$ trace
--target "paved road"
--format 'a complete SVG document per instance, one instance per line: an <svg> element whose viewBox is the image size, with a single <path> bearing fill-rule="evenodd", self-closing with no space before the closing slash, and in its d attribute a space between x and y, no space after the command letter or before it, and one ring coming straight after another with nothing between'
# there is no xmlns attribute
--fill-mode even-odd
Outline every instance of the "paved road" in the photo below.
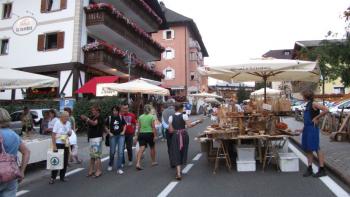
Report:
<svg viewBox="0 0 350 197"><path fill-rule="evenodd" d="M21 186L18 192L25 193L20 196L51 196L49 197L92 196L110 197L117 196L126 196L130 197L137 196L163 196L168 193L168 196L211 196L260 196L288 196L295 197L304 196L311 197L336 196L320 179L310 178L303 178L302 173L305 169L305 165L300 162L301 172L297 173L278 173L273 165L263 173L260 166L257 167L257 172L249 173L228 172L222 164L217 174L213 176L212 169L213 165L209 165L204 155L199 158L200 148L197 142L191 140L190 147L188 163L193 165L180 183L174 180L175 173L174 169L170 169L166 151L166 143L159 141L157 145L159 167L151 167L148 152L144 160L144 164L145 170L139 172L133 167L126 167L124 175L118 175L114 172L104 172L104 175L98 179L86 178L86 163L82 167L85 169L69 176L69 183L64 183L58 182L54 185L48 185L49 176L43 178ZM192 139L199 133L210 123L208 119L202 124L189 130ZM350 188L343 187L348 193ZM196 161L191 160L196 157L200 159ZM104 162L104 169L106 169L107 162Z"/></svg>

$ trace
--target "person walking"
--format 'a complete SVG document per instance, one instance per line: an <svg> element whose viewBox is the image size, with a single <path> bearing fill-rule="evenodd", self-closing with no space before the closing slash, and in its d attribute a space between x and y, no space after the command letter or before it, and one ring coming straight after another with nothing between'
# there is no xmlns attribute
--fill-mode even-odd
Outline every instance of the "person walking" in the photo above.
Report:
<svg viewBox="0 0 350 197"><path fill-rule="evenodd" d="M110 155L109 162L108 171L112 171L114 163L114 158L116 150L116 147L118 147L118 151L117 166L117 173L120 175L124 174L123 170L122 169L122 164L124 156L125 139L126 123L123 117L120 112L120 107L115 105L112 109L112 115L108 117L108 118L106 122L106 130L109 136Z"/></svg>
<svg viewBox="0 0 350 197"><path fill-rule="evenodd" d="M5 182L0 183L0 196L7 197L12 197L16 196L18 186L18 182L20 182L24 179L24 175L30 156L30 152L26 146L22 141L16 132L9 128L10 126L11 118L7 110L0 108L0 141L1 153L6 153L12 156L17 157L18 151L22 154L21 164L19 168L21 174L20 178Z"/></svg>
<svg viewBox="0 0 350 197"><path fill-rule="evenodd" d="M307 104L305 108L304 115L304 125L303 129L296 131L302 133L302 149L306 152L308 160L308 167L306 171L302 176L306 177L312 176L317 177L327 176L324 167L324 155L320 148L320 139L319 135L320 133L318 125L320 118L328 113L328 108L314 101L314 92L310 89L306 89L302 91L302 95ZM313 152L317 152L320 167L317 173L313 174L312 164L313 162Z"/></svg>
<svg viewBox="0 0 350 197"><path fill-rule="evenodd" d="M152 166L155 166L159 164L156 161L156 157L155 142L157 134L156 133L155 123L155 119L154 115L151 114L152 106L150 105L145 105L144 110L144 114L141 115L138 120L139 123L138 128L139 133L138 134L138 139L140 147L140 148L137 154L137 158L136 169L139 170L143 170L140 163L141 162L141 158L147 146L148 145L149 145L151 150L150 153L152 161Z"/></svg>
<svg viewBox="0 0 350 197"><path fill-rule="evenodd" d="M81 164L82 162L78 157L78 147L77 140L76 129L77 131L76 125L75 118L74 118L72 109L68 107L65 107L64 110L65 111L69 113L69 119L68 121L70 122L72 129L72 134L69 138L70 147L69 154L69 162L74 162L74 160L76 164Z"/></svg>
<svg viewBox="0 0 350 197"><path fill-rule="evenodd" d="M100 107L95 105L95 106L91 107L91 112L92 116L90 118L85 115L80 116L83 121L85 121L88 126L88 140L90 144L90 160L88 173L87 177L91 177L96 178L100 177L102 174L102 165L101 161L102 151L102 139L104 128L104 121L100 114L102 112L101 111Z"/></svg>
<svg viewBox="0 0 350 197"><path fill-rule="evenodd" d="M170 149L173 133L173 132L169 130L169 117L170 117L175 114L175 110L174 106L175 102L173 99L169 99L167 102L167 107L162 113L162 123L164 130L165 128L165 133L167 144L167 149L169 160L170 163ZM169 165L173 168L176 166L173 166L171 164Z"/></svg>
<svg viewBox="0 0 350 197"><path fill-rule="evenodd" d="M137 116L129 111L129 106L128 104L124 104L121 108L122 115L127 125L126 124L125 139L125 145L127 150L128 160L128 166L132 166L133 164L133 145L136 127L137 122L136 117ZM125 155L124 158L124 162L123 163L125 164Z"/></svg>
<svg viewBox="0 0 350 197"><path fill-rule="evenodd" d="M53 152L57 152L59 148L60 149L64 150L64 161L63 168L60 172L60 179L62 182L66 182L68 180L65 178L65 174L67 169L69 153L69 136L71 136L72 132L71 123L70 125L69 118L69 113L65 111L61 113L60 118L59 120L55 122L52 133L52 142ZM49 184L54 184L58 173L58 170L52 170L51 173L51 178L49 182Z"/></svg>
<svg viewBox="0 0 350 197"><path fill-rule="evenodd" d="M180 102L175 105L175 114L169 117L169 128L173 133L170 150L170 158L171 164L172 166L176 166L176 177L174 177L178 180L182 180L181 170L181 166L186 165L187 163L187 158L189 142L189 137L186 128L189 128L193 126L189 120L189 119L188 115L183 113L183 106Z"/></svg>
<svg viewBox="0 0 350 197"><path fill-rule="evenodd" d="M43 115L43 119L41 120L40 127L40 134L44 135L48 135L50 133L47 133L47 131L49 127L49 123L51 119L50 118L49 112L47 111L45 111Z"/></svg>

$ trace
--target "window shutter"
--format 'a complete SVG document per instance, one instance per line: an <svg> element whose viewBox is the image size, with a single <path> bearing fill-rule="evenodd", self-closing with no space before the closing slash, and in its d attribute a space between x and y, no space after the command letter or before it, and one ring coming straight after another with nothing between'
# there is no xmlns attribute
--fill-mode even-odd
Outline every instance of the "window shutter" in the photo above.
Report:
<svg viewBox="0 0 350 197"><path fill-rule="evenodd" d="M168 31L164 30L163 33L163 39L166 40L166 32Z"/></svg>
<svg viewBox="0 0 350 197"><path fill-rule="evenodd" d="M37 47L38 51L44 51L45 47L45 36L46 35L42 34L38 36L38 46Z"/></svg>
<svg viewBox="0 0 350 197"><path fill-rule="evenodd" d="M61 0L60 5L60 9L62 10L67 8L67 0Z"/></svg>
<svg viewBox="0 0 350 197"><path fill-rule="evenodd" d="M58 32L57 37L57 44L58 42L57 47L59 49L64 48L64 37L65 33L63 32Z"/></svg>
<svg viewBox="0 0 350 197"><path fill-rule="evenodd" d="M171 30L171 36L173 40L175 37L175 31L173 30Z"/></svg>
<svg viewBox="0 0 350 197"><path fill-rule="evenodd" d="M47 0L41 0L41 13L43 13L47 11Z"/></svg>

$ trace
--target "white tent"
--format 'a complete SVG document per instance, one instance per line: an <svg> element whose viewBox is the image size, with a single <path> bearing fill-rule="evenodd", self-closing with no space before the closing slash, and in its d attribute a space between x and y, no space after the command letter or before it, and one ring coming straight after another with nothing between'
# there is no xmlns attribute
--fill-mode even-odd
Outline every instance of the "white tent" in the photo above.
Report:
<svg viewBox="0 0 350 197"><path fill-rule="evenodd" d="M253 81L257 82L264 81L266 89L266 81L305 81L316 82L320 80L320 71L318 66L316 62L307 61L291 60L278 59L268 58L260 58L258 59L253 59L248 61L226 66L214 66L198 69L199 73L216 79L223 80L230 82L242 82ZM266 98L266 92L265 95Z"/></svg>
<svg viewBox="0 0 350 197"><path fill-rule="evenodd" d="M203 98L221 98L223 97L218 95L205 92L201 92L203 93L191 94L187 95L189 96Z"/></svg>
<svg viewBox="0 0 350 197"><path fill-rule="evenodd" d="M96 95L99 96L109 96L114 93L120 92L125 93L137 93L146 94L157 95L161 95L165 96L170 94L168 89L163 88L149 83L143 80L138 79L129 82L123 83L117 84L119 83L106 83L98 84L97 87Z"/></svg>
<svg viewBox="0 0 350 197"><path fill-rule="evenodd" d="M279 95L281 94L281 90L277 90L269 88L266 88L266 94L269 95ZM253 96L257 96L264 95L264 88L262 88L260 89L255 91L250 94Z"/></svg>
<svg viewBox="0 0 350 197"><path fill-rule="evenodd" d="M37 74L6 68L0 68L0 90L20 89L33 88L55 87L59 87L59 80L55 78Z"/></svg>

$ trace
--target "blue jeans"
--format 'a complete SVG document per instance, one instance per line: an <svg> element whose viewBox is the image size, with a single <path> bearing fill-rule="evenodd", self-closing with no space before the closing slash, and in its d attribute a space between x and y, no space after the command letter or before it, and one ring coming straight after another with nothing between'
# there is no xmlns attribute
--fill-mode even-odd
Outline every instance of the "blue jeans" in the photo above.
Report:
<svg viewBox="0 0 350 197"><path fill-rule="evenodd" d="M17 179L6 183L1 183L0 186L0 197L15 197L16 195L18 185L18 181Z"/></svg>
<svg viewBox="0 0 350 197"><path fill-rule="evenodd" d="M117 155L118 153L117 164L117 169L121 169L122 167L122 163L124 155L125 137L124 135L118 135L110 137L110 156L109 165L111 168L114 164L114 156L116 151L116 147L118 146L118 150Z"/></svg>

